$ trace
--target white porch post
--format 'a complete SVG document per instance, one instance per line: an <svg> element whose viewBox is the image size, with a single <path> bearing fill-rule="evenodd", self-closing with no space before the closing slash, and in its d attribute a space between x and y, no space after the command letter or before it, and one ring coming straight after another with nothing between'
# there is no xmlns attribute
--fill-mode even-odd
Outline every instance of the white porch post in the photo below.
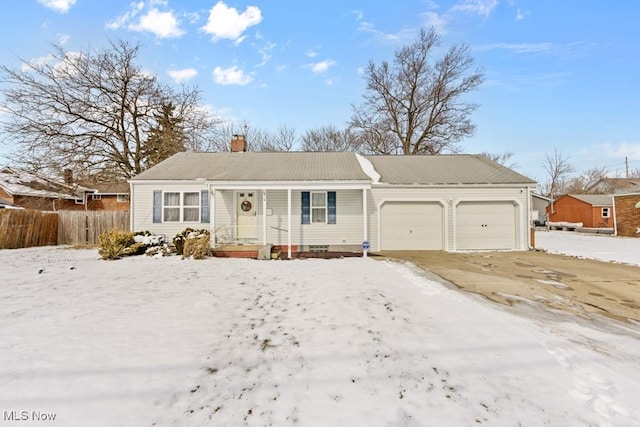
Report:
<svg viewBox="0 0 640 427"><path fill-rule="evenodd" d="M216 243L215 228L215 209L216 189L209 186L210 201L209 205L210 213L210 236L214 247Z"/></svg>
<svg viewBox="0 0 640 427"><path fill-rule="evenodd" d="M292 251L291 247L292 243L292 217L291 196L292 198L291 188L287 188L287 195L288 205L287 203L288 212L287 221L288 219L287 236L288 254L288 259L292 259Z"/></svg>
<svg viewBox="0 0 640 427"><path fill-rule="evenodd" d="M367 189L363 188L362 192L363 208L363 215L362 213L363 221L363 242L368 242L368 220L367 197ZM363 257L367 257L368 249L363 249Z"/></svg>
<svg viewBox="0 0 640 427"><path fill-rule="evenodd" d="M266 189L262 189L263 209L263 225L262 229L263 241L263 245L267 245L267 196Z"/></svg>

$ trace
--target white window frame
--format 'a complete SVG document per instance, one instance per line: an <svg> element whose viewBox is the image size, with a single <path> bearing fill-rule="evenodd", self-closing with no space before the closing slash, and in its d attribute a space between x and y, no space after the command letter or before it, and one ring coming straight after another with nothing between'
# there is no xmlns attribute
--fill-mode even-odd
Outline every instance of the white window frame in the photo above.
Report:
<svg viewBox="0 0 640 427"><path fill-rule="evenodd" d="M181 193L181 205L182 203L181 212L181 218L182 222L200 222L201 206L201 195L200 191L186 191ZM185 212L187 209L194 210L197 212L196 218L188 221L184 220L185 216L186 218ZM187 194L196 194L195 200L198 202L194 205L186 205L185 198Z"/></svg>
<svg viewBox="0 0 640 427"><path fill-rule="evenodd" d="M601 214L602 218L610 218L611 214L611 208L609 207L602 207L601 210Z"/></svg>
<svg viewBox="0 0 640 427"><path fill-rule="evenodd" d="M202 204L200 191L162 191L161 220L162 223L199 223L201 220L201 212ZM165 196L168 194L178 194L178 205L169 205L165 204ZM165 209L178 209L178 220L166 220L166 213ZM197 209L197 219L185 221L185 209ZM193 198L197 201L197 204L191 205L185 205L185 194L197 194L197 199Z"/></svg>
<svg viewBox="0 0 640 427"><path fill-rule="evenodd" d="M129 198L129 194L117 194L117 202L120 203L125 203L130 201Z"/></svg>
<svg viewBox="0 0 640 427"><path fill-rule="evenodd" d="M167 191L162 193L162 222L182 222L181 207L182 193L178 191ZM178 216L177 220L166 220L166 209L178 209ZM166 204L166 196L169 194L178 194L178 205L170 205Z"/></svg>
<svg viewBox="0 0 640 427"><path fill-rule="evenodd" d="M311 191L309 195L309 204L310 224L327 224L328 220L328 197L326 191ZM314 206L313 202L314 194L322 194L324 199L324 206ZM318 210L323 208L324 212L324 217L322 221L314 221L314 209Z"/></svg>

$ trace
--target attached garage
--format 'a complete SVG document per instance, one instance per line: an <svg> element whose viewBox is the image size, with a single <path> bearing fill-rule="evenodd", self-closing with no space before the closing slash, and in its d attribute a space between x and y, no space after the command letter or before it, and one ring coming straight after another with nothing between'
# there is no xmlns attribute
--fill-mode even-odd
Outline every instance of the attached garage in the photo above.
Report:
<svg viewBox="0 0 640 427"><path fill-rule="evenodd" d="M400 202L395 201L382 203L380 214L380 234L382 250L444 250L444 224L443 206L436 202Z"/></svg>
<svg viewBox="0 0 640 427"><path fill-rule="evenodd" d="M517 212L515 203L500 201L484 201L480 202L462 202L457 205L455 212L456 250L512 250L517 248L516 238L517 234Z"/></svg>

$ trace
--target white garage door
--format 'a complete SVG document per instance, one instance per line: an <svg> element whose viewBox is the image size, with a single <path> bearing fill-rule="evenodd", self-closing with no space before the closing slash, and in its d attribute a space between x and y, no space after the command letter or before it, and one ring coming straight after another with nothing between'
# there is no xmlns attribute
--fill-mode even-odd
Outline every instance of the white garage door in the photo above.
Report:
<svg viewBox="0 0 640 427"><path fill-rule="evenodd" d="M440 250L444 248L443 241L443 207L437 203L411 202L386 202L382 205L380 226L381 244L381 250Z"/></svg>
<svg viewBox="0 0 640 427"><path fill-rule="evenodd" d="M456 207L456 250L495 250L516 249L516 206L509 202L463 202Z"/></svg>

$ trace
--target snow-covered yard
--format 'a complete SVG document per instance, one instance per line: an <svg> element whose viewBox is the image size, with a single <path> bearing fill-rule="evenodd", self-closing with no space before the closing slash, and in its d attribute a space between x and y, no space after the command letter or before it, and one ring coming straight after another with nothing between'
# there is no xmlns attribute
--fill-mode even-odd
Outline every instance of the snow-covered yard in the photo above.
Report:
<svg viewBox="0 0 640 427"><path fill-rule="evenodd" d="M224 259L182 260L178 256L163 258L137 257L110 262L98 260L97 251L48 247L0 251L0 403L4 424L46 424L36 418L55 415L55 426L247 425L452 426L487 425L640 426L640 327L603 319L590 322L540 309L540 317L520 316L513 310L429 280L411 265L357 258L334 260L266 261ZM565 233L537 235L538 246L560 252ZM591 250L601 252L603 239Z"/></svg>
<svg viewBox="0 0 640 427"><path fill-rule="evenodd" d="M587 234L576 232L556 231L546 232L536 232L535 237L537 247L546 249L549 253L563 254L583 258L593 259L608 262L616 262L636 265L640 266L640 238L622 237L616 237L608 235Z"/></svg>

